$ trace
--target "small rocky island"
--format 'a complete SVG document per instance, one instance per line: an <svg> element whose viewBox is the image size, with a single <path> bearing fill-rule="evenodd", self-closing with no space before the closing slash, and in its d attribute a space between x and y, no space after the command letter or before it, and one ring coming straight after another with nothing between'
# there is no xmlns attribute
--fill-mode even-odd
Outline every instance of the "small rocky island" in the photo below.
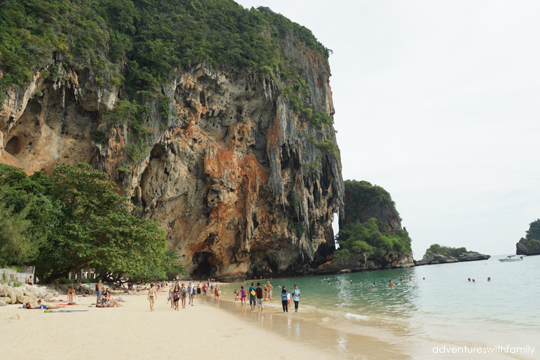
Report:
<svg viewBox="0 0 540 360"><path fill-rule="evenodd" d="M433 244L427 250L422 260L414 260L416 266L424 265L449 263L469 261L486 260L490 258L490 255L486 255L471 251L467 251L466 247L456 248L441 246L437 244Z"/></svg>
<svg viewBox="0 0 540 360"><path fill-rule="evenodd" d="M540 218L530 223L530 227L526 234L526 238L521 238L519 242L516 245L516 255L540 255Z"/></svg>

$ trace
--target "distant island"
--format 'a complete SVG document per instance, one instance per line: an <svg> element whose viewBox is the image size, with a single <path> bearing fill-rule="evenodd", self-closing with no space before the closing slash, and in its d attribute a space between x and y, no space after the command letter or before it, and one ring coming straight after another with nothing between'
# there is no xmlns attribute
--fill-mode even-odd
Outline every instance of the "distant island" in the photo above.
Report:
<svg viewBox="0 0 540 360"><path fill-rule="evenodd" d="M426 251L422 260L415 260L415 266L434 264L438 264L458 262L469 261L486 260L490 258L490 255L481 254L477 252L469 251L464 247L456 248L444 246L437 244L432 244Z"/></svg>
<svg viewBox="0 0 540 360"><path fill-rule="evenodd" d="M530 228L526 233L526 237L521 239L516 245L516 255L540 255L540 218L530 223Z"/></svg>

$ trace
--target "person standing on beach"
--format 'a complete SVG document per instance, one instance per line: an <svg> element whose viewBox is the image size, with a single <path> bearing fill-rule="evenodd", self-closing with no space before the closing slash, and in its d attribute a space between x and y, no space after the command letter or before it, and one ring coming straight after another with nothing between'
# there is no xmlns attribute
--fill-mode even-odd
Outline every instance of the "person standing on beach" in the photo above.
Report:
<svg viewBox="0 0 540 360"><path fill-rule="evenodd" d="M246 306L246 289L245 291L243 284L241 287L240 293L241 297L241 305L242 307Z"/></svg>
<svg viewBox="0 0 540 360"><path fill-rule="evenodd" d="M281 296L283 312L288 312L288 300L289 294L286 289L284 285L282 288Z"/></svg>
<svg viewBox="0 0 540 360"><path fill-rule="evenodd" d="M190 282L188 286L189 302L189 303L192 307L194 305L195 289L195 285Z"/></svg>
<svg viewBox="0 0 540 360"><path fill-rule="evenodd" d="M294 288L291 293L292 293L292 298L294 302L295 306L295 312L298 312L299 298L300 294L301 294L300 290L299 290L297 285L295 283Z"/></svg>
<svg viewBox="0 0 540 360"><path fill-rule="evenodd" d="M102 282L100 278L96 286L97 298L97 302L95 303L99 303L101 299L102 295Z"/></svg>
<svg viewBox="0 0 540 360"><path fill-rule="evenodd" d="M173 295L173 291L174 285L172 285L169 289L169 300L171 304L171 308L174 309L175 307L174 299Z"/></svg>
<svg viewBox="0 0 540 360"><path fill-rule="evenodd" d="M218 285L216 285L215 288L215 297L216 303L219 307L220 299L221 291Z"/></svg>
<svg viewBox="0 0 540 360"><path fill-rule="evenodd" d="M262 312L264 308L264 302L263 300L264 292L261 286L260 287L260 282L257 282L257 287L255 290L257 301L257 305L260 312Z"/></svg>
<svg viewBox="0 0 540 360"><path fill-rule="evenodd" d="M256 287L255 289L254 284L252 281L251 286L248 291L249 292L250 302L251 311L253 311L255 310L256 302Z"/></svg>
<svg viewBox="0 0 540 360"><path fill-rule="evenodd" d="M178 284L179 283L176 283L173 291L174 309L179 312L180 291L180 288Z"/></svg>
<svg viewBox="0 0 540 360"><path fill-rule="evenodd" d="M202 288L205 299L206 298L207 292L208 287L206 283L204 283Z"/></svg>
<svg viewBox="0 0 540 360"><path fill-rule="evenodd" d="M185 309L186 307L187 290L184 283L182 283L181 290L181 296L182 308Z"/></svg>
<svg viewBox="0 0 540 360"><path fill-rule="evenodd" d="M155 288L154 289L154 284L151 284L150 288L148 292L148 296L147 299L149 300L150 304L150 310L153 311L154 311L154 304L156 299L157 301L157 292Z"/></svg>
<svg viewBox="0 0 540 360"><path fill-rule="evenodd" d="M272 297L273 285L271 285L270 281L267 281L268 293L268 295L269 301L274 302L274 299Z"/></svg>

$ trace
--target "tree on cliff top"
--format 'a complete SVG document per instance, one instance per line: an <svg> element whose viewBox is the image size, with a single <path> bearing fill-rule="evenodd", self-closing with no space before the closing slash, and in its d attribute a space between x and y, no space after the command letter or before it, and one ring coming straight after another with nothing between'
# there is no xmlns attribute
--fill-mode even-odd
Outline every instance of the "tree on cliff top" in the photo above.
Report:
<svg viewBox="0 0 540 360"><path fill-rule="evenodd" d="M528 231L526 233L526 238L529 239L533 239L540 240L540 219L538 219L530 223L530 227Z"/></svg>
<svg viewBox="0 0 540 360"><path fill-rule="evenodd" d="M465 253L470 252L464 247L456 248L444 246L442 246L438 244L432 244L426 251L424 257L437 254L454 257L457 257L462 254Z"/></svg>
<svg viewBox="0 0 540 360"><path fill-rule="evenodd" d="M54 57L73 69L90 68L96 76L96 82L102 85L106 82L119 83L124 78L117 73L119 64L129 58L126 76L127 88L149 91L165 81L171 69L202 61L215 65L230 65L240 68L268 69L277 70L285 55L280 41L291 35L305 46L327 57L329 52L313 35L311 31L264 7L247 9L231 0L100 0L34 0L30 1L6 0L0 2L0 64L5 76L0 79L0 88L4 85L21 85L29 82L35 72L49 65Z"/></svg>

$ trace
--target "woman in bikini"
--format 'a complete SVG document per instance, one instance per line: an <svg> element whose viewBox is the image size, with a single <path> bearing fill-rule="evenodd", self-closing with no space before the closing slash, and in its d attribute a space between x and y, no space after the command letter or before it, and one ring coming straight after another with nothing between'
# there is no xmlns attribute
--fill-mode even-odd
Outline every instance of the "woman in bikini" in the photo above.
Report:
<svg viewBox="0 0 540 360"><path fill-rule="evenodd" d="M241 296L241 304L242 306L246 306L246 290L245 290L243 285L242 284L240 292Z"/></svg>
<svg viewBox="0 0 540 360"><path fill-rule="evenodd" d="M147 297L150 303L150 310L153 311L154 311L154 305L155 301L157 298L157 293L154 287L154 284L151 284L150 288L148 292L148 297Z"/></svg>
<svg viewBox="0 0 540 360"><path fill-rule="evenodd" d="M180 290L180 289L178 284L176 284L174 288L173 293L174 309L177 311L179 311Z"/></svg>
<svg viewBox="0 0 540 360"><path fill-rule="evenodd" d="M221 291L218 285L216 285L215 290L215 299L217 304L219 305L220 299Z"/></svg>

